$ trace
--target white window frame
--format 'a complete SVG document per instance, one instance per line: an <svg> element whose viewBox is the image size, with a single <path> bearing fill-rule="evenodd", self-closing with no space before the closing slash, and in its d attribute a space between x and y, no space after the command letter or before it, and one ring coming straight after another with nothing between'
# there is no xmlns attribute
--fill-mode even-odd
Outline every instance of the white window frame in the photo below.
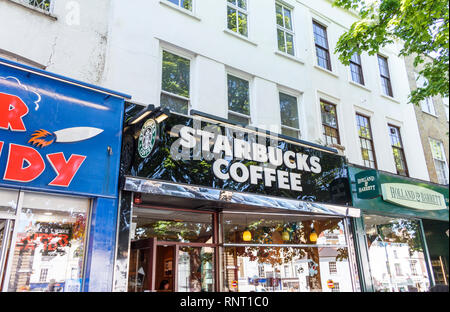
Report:
<svg viewBox="0 0 450 312"><path fill-rule="evenodd" d="M437 116L435 106L432 97L429 97L424 99L424 100L420 102L422 112L435 116ZM425 84L429 83L426 78L422 76L415 72L414 73L417 88L424 88Z"/></svg>
<svg viewBox="0 0 450 312"><path fill-rule="evenodd" d="M298 137L295 139L301 139L302 137L302 130L301 128L302 124L300 116L301 116L300 97L301 94L298 94L286 89L279 87L278 90L278 105L280 112L280 126L281 124L280 132L283 136L283 129L291 130L294 131L298 132ZM299 128L296 128L285 125L283 125L281 118L281 110L280 93L296 98L298 116Z"/></svg>
<svg viewBox="0 0 450 312"><path fill-rule="evenodd" d="M170 5L176 6L178 8L185 11L192 13L194 13L195 0L192 0L192 8L191 10L187 9L185 9L185 8L181 6L181 0L177 0L178 4L176 4L168 0L162 0L168 3Z"/></svg>
<svg viewBox="0 0 450 312"><path fill-rule="evenodd" d="M446 119L448 123L449 121L449 98L447 97L448 98L443 98L442 101L443 103L446 116Z"/></svg>
<svg viewBox="0 0 450 312"><path fill-rule="evenodd" d="M249 76L244 75L231 70L227 70L226 73L226 80L227 108L227 119L230 114L238 117L248 119L248 125L252 125L252 120L251 116L252 108L252 78ZM249 92L249 105L250 115L248 115L230 110L229 108L228 87L228 76L231 76L247 81L249 85L248 94Z"/></svg>
<svg viewBox="0 0 450 312"><path fill-rule="evenodd" d="M433 138L429 138L429 142L432 156L433 160L433 163L437 177L439 180L438 170L436 166L436 160L444 163L445 167L445 172L446 183L442 183L445 185L449 184L449 170L445 152L445 149L442 141ZM443 158L441 159L437 158L436 159L434 153L433 155L432 141L435 141L439 146L440 147ZM443 181L439 181L440 184Z"/></svg>
<svg viewBox="0 0 450 312"><path fill-rule="evenodd" d="M285 54L291 56L297 56L296 50L297 46L296 37L295 39L294 22L294 18L293 14L294 8L291 6L286 4L286 3L279 1L275 1L275 22L277 31L276 34L277 52ZM285 26L278 25L276 17L276 6L277 4L281 6L282 7L283 19L284 22L284 9L285 9L289 10L291 14L291 18L292 30L289 29L284 27ZM279 50L278 41L278 30L280 30L284 32L285 33L284 38L284 46L286 51L284 51ZM293 38L293 55L289 54L287 51L288 51L287 46L287 39L286 33L289 33Z"/></svg>
<svg viewBox="0 0 450 312"><path fill-rule="evenodd" d="M158 102L161 107L161 93L178 99L184 100L188 102L188 111L187 115L189 115L192 108L192 103L193 77L192 72L193 74L193 67L195 59L194 56L178 49L164 45L160 45L160 64L159 68L160 72L159 73L160 80L159 89L160 90ZM190 60L189 81L189 98L182 96L163 90L162 85L163 67L163 63L164 51L165 51L183 58ZM178 115L182 113L176 112Z"/></svg>
<svg viewBox="0 0 450 312"><path fill-rule="evenodd" d="M236 0L236 5L232 3L231 4L228 0L224 0L227 2L227 13L228 11L228 7L232 7L231 8L236 10L236 23L238 23L238 19L239 13L245 14L247 18L247 35L241 34L239 30L238 24L235 32L234 30L228 28L228 16L227 14L226 29L227 29L243 37L248 39L249 37L250 30L249 21L249 1L251 0L245 0L247 9L243 9L239 7L237 3L238 0Z"/></svg>

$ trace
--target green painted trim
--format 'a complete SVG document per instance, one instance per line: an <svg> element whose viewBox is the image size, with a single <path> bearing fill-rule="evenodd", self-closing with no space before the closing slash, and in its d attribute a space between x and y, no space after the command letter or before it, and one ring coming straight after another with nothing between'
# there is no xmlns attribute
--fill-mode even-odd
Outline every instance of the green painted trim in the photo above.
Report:
<svg viewBox="0 0 450 312"><path fill-rule="evenodd" d="M402 183L420 186L435 191L444 195L447 209L441 210L419 210L405 207L384 201L381 196L373 199L359 199L356 194L356 186L355 175L368 169L366 169L350 166L348 168L349 178L351 189L353 206L371 214L386 215L394 217L405 217L422 219L422 218L449 222L449 211L448 207L449 199L449 191L447 187L445 187L414 179L402 177L378 171L379 181L380 184L387 183Z"/></svg>
<svg viewBox="0 0 450 312"><path fill-rule="evenodd" d="M423 225L422 220L419 220L420 225L421 237L422 242L424 251L426 267L430 283L430 287L435 286L435 281L434 274L432 269L431 260L429 254L428 246L426 240L425 233Z"/></svg>

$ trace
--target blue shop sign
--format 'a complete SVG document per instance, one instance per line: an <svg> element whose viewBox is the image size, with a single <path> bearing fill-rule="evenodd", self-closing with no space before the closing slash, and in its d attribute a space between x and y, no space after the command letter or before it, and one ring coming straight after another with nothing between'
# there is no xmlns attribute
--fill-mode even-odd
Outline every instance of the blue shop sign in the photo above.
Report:
<svg viewBox="0 0 450 312"><path fill-rule="evenodd" d="M54 75L46 72L16 64L0 59L0 187L12 187L70 193L92 196L117 197L118 182L124 97L116 93Z"/></svg>

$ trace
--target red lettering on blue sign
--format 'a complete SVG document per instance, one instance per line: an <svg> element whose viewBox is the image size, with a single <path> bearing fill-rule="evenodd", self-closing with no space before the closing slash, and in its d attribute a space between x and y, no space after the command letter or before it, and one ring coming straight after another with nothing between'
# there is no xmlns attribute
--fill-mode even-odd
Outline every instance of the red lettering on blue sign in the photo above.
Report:
<svg viewBox="0 0 450 312"><path fill-rule="evenodd" d="M53 168L57 174L57 177L53 181L49 183L49 185L56 186L68 187L76 173L86 158L86 156L78 155L72 155L67 162L65 159L64 155L61 151L60 153L51 154L47 155L47 158L51 164Z"/></svg>
<svg viewBox="0 0 450 312"><path fill-rule="evenodd" d="M6 130L10 129L13 131L27 131L23 121L23 117L28 114L29 110L26 104L18 97L10 94L0 93L0 128Z"/></svg>

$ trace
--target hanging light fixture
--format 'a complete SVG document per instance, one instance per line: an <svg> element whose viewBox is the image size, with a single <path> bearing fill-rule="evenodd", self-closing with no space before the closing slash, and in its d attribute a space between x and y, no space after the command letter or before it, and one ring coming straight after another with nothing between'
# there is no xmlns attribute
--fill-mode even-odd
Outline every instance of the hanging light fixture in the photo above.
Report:
<svg viewBox="0 0 450 312"><path fill-rule="evenodd" d="M138 205L142 203L142 200L141 193L134 193L134 203Z"/></svg>
<svg viewBox="0 0 450 312"><path fill-rule="evenodd" d="M316 243L318 238L318 236L314 229L313 228L310 234L309 238L312 243Z"/></svg>
<svg viewBox="0 0 450 312"><path fill-rule="evenodd" d="M290 234L287 230L286 224L284 219L283 221L284 225L284 230L281 236L283 241L289 241L290 239Z"/></svg>
<svg viewBox="0 0 450 312"><path fill-rule="evenodd" d="M243 241L248 242L252 240L252 235L247 226L248 222L247 224L247 215L246 217L246 229L243 233L242 237Z"/></svg>

